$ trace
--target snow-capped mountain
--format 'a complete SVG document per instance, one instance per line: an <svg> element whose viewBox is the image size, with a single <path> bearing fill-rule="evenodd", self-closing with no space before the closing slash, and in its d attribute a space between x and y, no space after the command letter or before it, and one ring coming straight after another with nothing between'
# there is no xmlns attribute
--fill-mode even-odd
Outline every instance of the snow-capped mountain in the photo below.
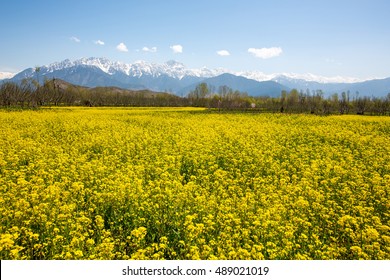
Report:
<svg viewBox="0 0 390 280"><path fill-rule="evenodd" d="M301 80L311 82L324 83L353 83L365 81L360 79L351 77L343 77L339 76L331 77L326 77L309 73L302 74L290 73L280 73L266 74L262 72L256 71L247 71L245 72L235 72L236 75L259 81L267 81L272 80L277 82L279 78L280 79Z"/></svg>
<svg viewBox="0 0 390 280"><path fill-rule="evenodd" d="M212 70L207 68L195 69L186 68L184 64L172 60L162 64L152 63L144 61L137 61L131 64L111 61L105 58L91 58L72 60L68 59L37 68L29 68L17 74L12 80L20 80L26 78L32 78L41 77L41 82L45 79L59 78L71 83L79 85L92 87L99 86L115 86L133 89L141 89L145 88L157 91L167 91L176 93L183 88L207 78L217 76L225 72L224 68Z"/></svg>
<svg viewBox="0 0 390 280"><path fill-rule="evenodd" d="M119 62L114 62L104 58L96 58L92 57L90 58L81 58L81 59L72 61L68 59L61 62L57 62L43 67L40 69L51 73L55 71L78 66L90 66L95 67L110 75L121 73L133 77L140 77L144 75L148 75L154 77L158 77L164 75L177 79L181 79L186 76L203 77L214 77L227 71L222 69L212 70L207 68L195 69L187 69L184 64L173 60L168 61L163 64L152 63L140 60L130 64Z"/></svg>
<svg viewBox="0 0 390 280"><path fill-rule="evenodd" d="M115 86L128 89L148 89L156 91L166 91L178 94L184 95L202 81L212 82L215 87L228 80L230 85L240 87L233 90L248 91L253 95L265 95L262 89L266 88L273 96L283 88L287 90L293 88L304 91L321 89L328 95L338 92L352 90L360 92L361 96L365 95L384 96L390 92L390 79L374 80L367 86L367 81L361 81L355 78L333 77L326 77L309 74L279 73L269 74L258 71L246 71L236 72L221 68L215 69L210 69L206 67L195 69L187 68L184 64L172 60L162 64L139 61L132 63L115 62L105 58L96 58L92 57L75 60L68 59L37 68L29 68L15 75L11 80L19 81L25 78L38 78L42 82L46 79L58 78L77 85L92 87L101 86ZM265 81L272 81L273 83L264 84ZM231 74L228 77L222 74ZM253 81L259 83L254 85Z"/></svg>
<svg viewBox="0 0 390 280"><path fill-rule="evenodd" d="M258 81L268 81L272 80L277 82L278 79L303 80L311 82L326 83L351 83L362 82L363 80L351 77L343 77L339 76L333 77L327 77L316 75L309 73L304 74L288 73L278 73L268 74L258 71L240 71L236 72L221 68L215 69L210 69L206 67L198 69L187 69L184 64L173 60L168 61L163 64L152 63L140 60L130 64L115 61L111 61L105 58L92 58L83 58L72 61L68 59L61 62L57 62L41 67L51 73L55 71L82 65L96 67L108 74L112 75L119 72L134 77L140 77L143 75L149 75L154 77L158 77L162 75L167 75L176 79L181 79L186 76L200 77L205 78L215 77L224 73L227 73Z"/></svg>

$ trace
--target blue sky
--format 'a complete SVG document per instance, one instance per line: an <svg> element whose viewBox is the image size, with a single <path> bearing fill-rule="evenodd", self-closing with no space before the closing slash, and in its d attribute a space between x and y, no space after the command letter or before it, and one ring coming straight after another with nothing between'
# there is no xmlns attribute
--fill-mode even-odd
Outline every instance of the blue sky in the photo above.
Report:
<svg viewBox="0 0 390 280"><path fill-rule="evenodd" d="M390 1L385 0L349 1L345 0L309 1L276 0L272 1L251 0L198 0L194 1L162 0L131 1L45 0L28 1L12 0L2 4L0 22L0 71L17 72L29 67L43 65L68 58L73 59L84 57L102 57L128 63L138 60L161 63L173 59L181 62L190 68L208 67L213 68L221 67L236 71L254 70L270 73L290 72L297 73L310 73L326 76L344 76L361 78L390 77Z"/></svg>

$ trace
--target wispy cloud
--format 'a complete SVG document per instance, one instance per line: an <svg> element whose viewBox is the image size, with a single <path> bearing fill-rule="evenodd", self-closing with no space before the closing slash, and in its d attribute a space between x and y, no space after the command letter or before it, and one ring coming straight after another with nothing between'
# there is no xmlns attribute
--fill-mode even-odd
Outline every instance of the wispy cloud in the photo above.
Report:
<svg viewBox="0 0 390 280"><path fill-rule="evenodd" d="M97 45L105 45L105 42L100 40L97 40L93 42Z"/></svg>
<svg viewBox="0 0 390 280"><path fill-rule="evenodd" d="M340 66L342 65L342 63L333 58L327 58L325 59L326 63L332 64Z"/></svg>
<svg viewBox="0 0 390 280"><path fill-rule="evenodd" d="M123 43L118 44L116 48L118 51L124 52L128 52L127 46L122 42Z"/></svg>
<svg viewBox="0 0 390 280"><path fill-rule="evenodd" d="M74 36L70 37L70 40L77 43L80 43L82 41L80 39Z"/></svg>
<svg viewBox="0 0 390 280"><path fill-rule="evenodd" d="M270 48L259 48L261 49L255 48L250 48L249 47L248 52L252 54L256 57L264 59L267 59L279 56L282 52L282 48L278 47L272 47Z"/></svg>
<svg viewBox="0 0 390 280"><path fill-rule="evenodd" d="M147 47L143 47L142 50L143 51L145 52L149 52L153 53L157 52L157 47L153 47L151 48Z"/></svg>
<svg viewBox="0 0 390 280"><path fill-rule="evenodd" d="M183 47L180 45L174 45L170 46L170 47L174 53L182 53L183 51Z"/></svg>
<svg viewBox="0 0 390 280"><path fill-rule="evenodd" d="M217 54L220 56L230 56L230 55L229 51L225 50L221 50L217 51Z"/></svg>

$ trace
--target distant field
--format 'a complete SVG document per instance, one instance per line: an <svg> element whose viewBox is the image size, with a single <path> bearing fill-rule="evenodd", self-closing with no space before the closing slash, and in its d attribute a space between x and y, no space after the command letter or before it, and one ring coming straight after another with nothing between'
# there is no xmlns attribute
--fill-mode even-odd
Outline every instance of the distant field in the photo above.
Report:
<svg viewBox="0 0 390 280"><path fill-rule="evenodd" d="M219 113L189 108L152 109L88 108L61 108L33 111L0 112L0 259L390 259L390 117L289 115L279 114Z"/></svg>

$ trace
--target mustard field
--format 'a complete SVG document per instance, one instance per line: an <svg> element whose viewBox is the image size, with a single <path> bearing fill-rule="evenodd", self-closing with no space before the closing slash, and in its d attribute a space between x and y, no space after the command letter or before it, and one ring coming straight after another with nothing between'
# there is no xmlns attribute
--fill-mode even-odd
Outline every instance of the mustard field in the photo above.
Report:
<svg viewBox="0 0 390 280"><path fill-rule="evenodd" d="M208 112L202 109L106 108L79 108L75 107L24 111L0 111L0 259L281 259L390 259L390 118L363 116L328 116Z"/></svg>

